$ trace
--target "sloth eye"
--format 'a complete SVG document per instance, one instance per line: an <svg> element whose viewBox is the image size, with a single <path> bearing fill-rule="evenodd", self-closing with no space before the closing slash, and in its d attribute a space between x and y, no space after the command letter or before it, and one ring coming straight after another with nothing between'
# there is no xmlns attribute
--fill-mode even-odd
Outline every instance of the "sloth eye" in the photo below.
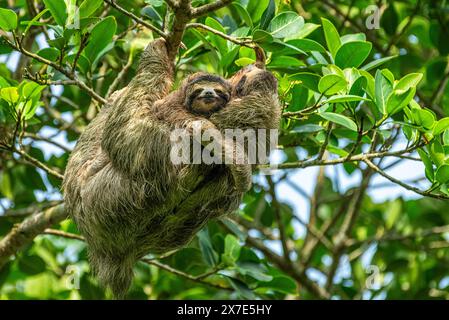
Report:
<svg viewBox="0 0 449 320"><path fill-rule="evenodd" d="M223 91L218 89L216 89L215 92L220 95L221 94L223 94Z"/></svg>
<svg viewBox="0 0 449 320"><path fill-rule="evenodd" d="M191 94L196 97L197 96L204 90L202 89L197 89Z"/></svg>

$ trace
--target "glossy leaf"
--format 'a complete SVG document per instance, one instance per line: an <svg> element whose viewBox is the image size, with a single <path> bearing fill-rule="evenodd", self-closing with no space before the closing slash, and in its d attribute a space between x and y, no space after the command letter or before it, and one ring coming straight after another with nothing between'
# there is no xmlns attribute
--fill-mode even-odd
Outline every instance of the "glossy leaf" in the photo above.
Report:
<svg viewBox="0 0 449 320"><path fill-rule="evenodd" d="M415 88L421 80L423 76L423 74L419 73L412 73L405 76L399 80L395 86L395 90L398 90L407 91L411 88Z"/></svg>
<svg viewBox="0 0 449 320"><path fill-rule="evenodd" d="M45 5L50 11L56 23L60 26L64 26L67 18L67 8L65 2L66 1L56 0L43 0L43 1Z"/></svg>
<svg viewBox="0 0 449 320"><path fill-rule="evenodd" d="M318 86L319 92L320 92L326 95L332 95L338 92L343 90L347 88L347 83L345 79L340 76L333 74L328 74L320 79Z"/></svg>
<svg viewBox="0 0 449 320"><path fill-rule="evenodd" d="M284 38L296 34L304 25L304 19L295 12L287 11L289 12L284 12L276 16L271 22L268 28L268 30L274 38Z"/></svg>
<svg viewBox="0 0 449 320"><path fill-rule="evenodd" d="M389 96L393 89L393 85L387 77L381 71L377 71L376 73L375 80L375 94L376 104L378 109L382 114L386 114L387 112L387 100Z"/></svg>
<svg viewBox="0 0 449 320"><path fill-rule="evenodd" d="M406 91L399 90L395 90L388 96L386 104L387 112L389 115L393 115L400 111L407 105L408 105L413 98L415 94L416 90L415 88L410 88Z"/></svg>
<svg viewBox="0 0 449 320"><path fill-rule="evenodd" d="M327 120L343 126L353 131L357 131L358 130L357 126L355 122L349 118L340 114L328 112L324 112L319 114L321 117Z"/></svg>
<svg viewBox="0 0 449 320"><path fill-rule="evenodd" d="M449 182L449 164L444 164L439 167L438 168L435 173L435 180L441 183L445 183Z"/></svg>
<svg viewBox="0 0 449 320"><path fill-rule="evenodd" d="M362 67L361 68L362 70L369 71L379 67L380 66L398 57L397 55L393 55L395 56L390 56L374 60L375 61L370 62Z"/></svg>
<svg viewBox="0 0 449 320"><path fill-rule="evenodd" d="M341 45L340 35L335 27L328 19L323 18L321 19L322 23L325 37L327 45L328 48L334 58L335 58L337 52Z"/></svg>
<svg viewBox="0 0 449 320"><path fill-rule="evenodd" d="M438 121L433 129L433 133L435 136L440 134L444 131L448 129L449 129L449 118L445 118L438 120Z"/></svg>
<svg viewBox="0 0 449 320"><path fill-rule="evenodd" d="M359 42L349 42L342 45L338 50L335 55L335 61L336 65L343 69L343 68L354 67L358 67L363 64L363 63L369 55L372 47L371 43L358 41Z"/></svg>
<svg viewBox="0 0 449 320"><path fill-rule="evenodd" d="M320 76L316 74L303 72L305 73L297 73L290 76L289 77L290 80L295 81L301 81L304 86L311 90L316 92L320 92L318 87L320 80Z"/></svg>
<svg viewBox="0 0 449 320"><path fill-rule="evenodd" d="M112 41L113 36L115 33L117 26L116 22L114 17L107 17L96 24L92 30L90 35L88 44L84 50L84 53L91 63L94 63L97 59L102 54L102 50L106 48Z"/></svg>
<svg viewBox="0 0 449 320"><path fill-rule="evenodd" d="M81 4L79 8L79 12L80 18L85 18L90 16L102 5L103 1L101 0L84 0Z"/></svg>
<svg viewBox="0 0 449 320"><path fill-rule="evenodd" d="M4 30L5 31L9 31L13 30L17 28L17 23L18 19L16 13L10 9L0 8L0 29Z"/></svg>

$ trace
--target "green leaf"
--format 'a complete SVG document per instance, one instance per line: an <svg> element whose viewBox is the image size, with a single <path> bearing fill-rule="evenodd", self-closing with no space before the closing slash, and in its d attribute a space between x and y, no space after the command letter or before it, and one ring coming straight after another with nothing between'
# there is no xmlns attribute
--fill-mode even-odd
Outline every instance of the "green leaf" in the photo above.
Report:
<svg viewBox="0 0 449 320"><path fill-rule="evenodd" d="M20 271L21 271L29 275L35 275L44 272L46 269L46 265L43 259L40 257L36 255L26 255L19 259L19 263L18 264Z"/></svg>
<svg viewBox="0 0 449 320"><path fill-rule="evenodd" d="M360 96L352 95L335 95L322 102L323 104L328 103L335 103L350 102L365 101L369 101L369 99Z"/></svg>
<svg viewBox="0 0 449 320"><path fill-rule="evenodd" d="M28 99L38 95L45 87L46 86L42 86L34 82L27 82L23 87L22 86L20 91L19 89L19 94L25 98Z"/></svg>
<svg viewBox="0 0 449 320"><path fill-rule="evenodd" d="M16 14L13 10L2 8L0 8L0 29L4 30L5 31L9 31L13 30L17 28L18 19Z"/></svg>
<svg viewBox="0 0 449 320"><path fill-rule="evenodd" d="M272 68L288 68L304 66L304 62L300 60L293 57L287 56L274 56L271 60L267 67Z"/></svg>
<svg viewBox="0 0 449 320"><path fill-rule="evenodd" d="M299 54L304 54L305 55L306 53L298 48L290 44L280 40L276 38L271 42L262 42L259 44L263 47L262 48L269 52L273 52L272 58L277 56L284 55L293 55L297 56Z"/></svg>
<svg viewBox="0 0 449 320"><path fill-rule="evenodd" d="M238 236L239 240L244 242L247 238L247 233L241 230L240 229L235 222L230 219L226 218L222 218L221 220L226 226L228 228L237 236Z"/></svg>
<svg viewBox="0 0 449 320"><path fill-rule="evenodd" d="M358 42L349 42L342 45L338 50L335 56L335 64L343 69L346 68L353 67L357 68L364 62L369 55L372 48L372 43L366 42L356 41Z"/></svg>
<svg viewBox="0 0 449 320"><path fill-rule="evenodd" d="M297 285L295 281L292 279L288 277L284 276L275 276L273 280L267 283L262 283L258 286L264 288L268 288L287 294L296 294L298 289L297 290Z"/></svg>
<svg viewBox="0 0 449 320"><path fill-rule="evenodd" d="M19 96L17 87L9 87L5 88L2 88L0 91L0 97L8 102L12 104L16 103L19 99Z"/></svg>
<svg viewBox="0 0 449 320"><path fill-rule="evenodd" d="M55 62L59 58L60 54L60 50L54 47L47 47L49 48L44 48L38 51L37 54L42 57L48 60Z"/></svg>
<svg viewBox="0 0 449 320"><path fill-rule="evenodd" d="M388 69L382 69L381 71L384 76L390 81L390 83L394 84L395 82L395 78L393 73Z"/></svg>
<svg viewBox="0 0 449 320"><path fill-rule="evenodd" d="M57 24L61 26L64 26L67 18L67 8L65 2L66 1L58 0L43 0L45 5L50 11Z"/></svg>
<svg viewBox="0 0 449 320"><path fill-rule="evenodd" d="M341 45L341 40L338 32L334 25L328 20L324 18L321 18L322 23L327 46L333 57L335 58L337 52Z"/></svg>
<svg viewBox="0 0 449 320"><path fill-rule="evenodd" d="M90 16L102 5L103 1L104 0L84 0L81 4L79 8L79 12L80 18L85 18Z"/></svg>
<svg viewBox="0 0 449 320"><path fill-rule="evenodd" d="M250 300L254 300L257 298L256 297L251 289L243 282L235 278L229 277L231 276L226 276L226 277L229 281L231 285L234 289L242 298Z"/></svg>
<svg viewBox="0 0 449 320"><path fill-rule="evenodd" d="M448 117L438 120L438 121L433 129L433 135L436 136L440 134L444 131L448 129L449 129L449 117Z"/></svg>
<svg viewBox="0 0 449 320"><path fill-rule="evenodd" d="M341 41L342 45L351 42L360 42L358 41L366 42L366 35L363 33L356 33L354 34L349 34L341 36Z"/></svg>
<svg viewBox="0 0 449 320"><path fill-rule="evenodd" d="M253 22L258 22L261 18L263 14L269 3L269 0L249 0L248 4L246 8L246 9L250 14Z"/></svg>
<svg viewBox="0 0 449 320"><path fill-rule="evenodd" d="M227 53L228 49L226 40L221 37L218 36L211 33L210 36L211 42L218 50L222 57L223 56ZM218 21L213 18L209 17L207 17L205 23L208 26L216 30L226 34L226 32L222 25Z"/></svg>
<svg viewBox="0 0 449 320"><path fill-rule="evenodd" d="M13 200L14 196L13 191L13 187L11 173L8 173L4 171L0 173L0 190L2 194L3 195L8 199Z"/></svg>
<svg viewBox="0 0 449 320"><path fill-rule="evenodd" d="M411 111L416 124L421 126L426 129L428 129L432 128L436 120L434 115L430 111L423 109L418 109L412 108Z"/></svg>
<svg viewBox="0 0 449 320"><path fill-rule="evenodd" d="M385 225L387 229L391 229L397 221L401 215L402 211L402 201L401 199L397 199L389 203L387 208L384 213Z"/></svg>
<svg viewBox="0 0 449 320"><path fill-rule="evenodd" d="M443 143L445 146L449 146L449 130L445 130L443 134Z"/></svg>
<svg viewBox="0 0 449 320"><path fill-rule="evenodd" d="M417 89L413 88L409 88L407 91L395 90L390 94L388 98L386 103L387 105L387 114L389 115L393 115L398 112L402 110L404 107L408 105L415 95Z"/></svg>
<svg viewBox="0 0 449 320"><path fill-rule="evenodd" d="M391 56L378 59L371 62L360 68L363 70L368 71L369 71L378 67L388 62L389 61L398 57L398 55L393 55L395 56Z"/></svg>
<svg viewBox="0 0 449 320"><path fill-rule="evenodd" d="M236 60L235 59L235 64L238 66L242 67L255 63L255 60L247 57L243 57Z"/></svg>
<svg viewBox="0 0 449 320"><path fill-rule="evenodd" d="M266 30L268 27L275 14L276 7L275 2L274 0L269 0L268 6L262 15L260 22L260 28L264 30Z"/></svg>
<svg viewBox="0 0 449 320"><path fill-rule="evenodd" d="M267 30L272 34L273 37L278 38L284 38L295 34L300 31L300 30L304 25L304 19L296 13L291 11L286 11L288 12L283 12L275 17L271 22Z"/></svg>
<svg viewBox="0 0 449 320"><path fill-rule="evenodd" d="M345 79L338 75L334 74L328 74L320 79L318 86L319 92L320 92L326 95L332 95L338 92L343 90L347 88L347 83Z"/></svg>
<svg viewBox="0 0 449 320"><path fill-rule="evenodd" d="M443 147L439 141L438 139L433 139L431 144L428 146L428 150L433 162L438 166L445 164L445 152Z"/></svg>
<svg viewBox="0 0 449 320"><path fill-rule="evenodd" d="M248 26L252 28L253 27L253 23L251 17L246 9L240 4L236 2L233 2L232 5L235 8L239 15L245 23Z"/></svg>
<svg viewBox="0 0 449 320"><path fill-rule="evenodd" d="M45 13L49 11L49 9L45 9L38 14L30 21L28 23L23 33L23 34L27 34L31 26L35 25L36 23Z"/></svg>
<svg viewBox="0 0 449 320"><path fill-rule="evenodd" d="M309 91L305 86L299 85L294 85L294 86L291 91L292 93L292 98L287 111L292 112L301 110L306 106L308 99L309 95Z"/></svg>
<svg viewBox="0 0 449 320"><path fill-rule="evenodd" d="M245 262L247 263L239 263L238 266L238 271L243 275L248 275L259 281L266 282L270 281L274 278L272 276L265 273L267 271L260 265L255 263L251 263Z"/></svg>
<svg viewBox="0 0 449 320"><path fill-rule="evenodd" d="M235 265L236 262L239 257L241 247L237 238L230 234L227 234L225 238L225 245L224 252L222 256L222 261L228 265Z"/></svg>
<svg viewBox="0 0 449 320"><path fill-rule="evenodd" d="M317 29L321 27L321 25L312 23L305 23L303 27L302 27L300 31L291 37L286 38L286 40L299 39L301 39L306 38L306 37Z"/></svg>
<svg viewBox="0 0 449 320"><path fill-rule="evenodd" d="M257 29L253 32L252 38L253 36L253 41L257 42L258 43L269 43L273 41L273 36L269 33L263 30Z"/></svg>
<svg viewBox="0 0 449 320"><path fill-rule="evenodd" d="M217 264L218 260L218 254L214 251L209 234L208 230L207 228L203 228L197 235L197 236L199 240L199 245L202 252L202 254L205 260L210 266L214 266Z"/></svg>
<svg viewBox="0 0 449 320"><path fill-rule="evenodd" d="M432 162L430 158L425 151L421 149L417 149L417 151L420 157L424 164L425 168L425 173L427 178L431 181L435 180L434 179L434 173L433 166Z"/></svg>
<svg viewBox="0 0 449 320"><path fill-rule="evenodd" d="M304 86L309 89L315 92L320 92L318 88L318 85L320 81L320 76L316 74L312 73L308 73L302 72L304 73L297 73L290 76L289 75L289 79L292 81L301 81Z"/></svg>
<svg viewBox="0 0 449 320"><path fill-rule="evenodd" d="M102 50L106 48L112 41L114 35L116 31L117 25L115 18L110 16L102 20L97 23L92 30L90 35L88 44L84 50L84 53L91 63L92 64L101 56Z"/></svg>
<svg viewBox="0 0 449 320"><path fill-rule="evenodd" d="M395 9L393 2L391 2L383 13L381 19L381 25L389 36L395 36L396 30L398 26L398 23L399 19L398 14Z"/></svg>
<svg viewBox="0 0 449 320"><path fill-rule="evenodd" d="M349 91L349 95L353 95L362 97L365 93L366 88L367 84L367 79L363 76L361 76L354 81ZM356 100L355 102L351 102L350 105L353 109L358 104Z"/></svg>
<svg viewBox="0 0 449 320"><path fill-rule="evenodd" d="M393 86L389 79L380 71L379 70L376 72L375 81L375 101L378 109L384 116L387 112L387 99L393 89Z"/></svg>
<svg viewBox="0 0 449 320"><path fill-rule="evenodd" d="M405 76L401 79L399 80L395 86L395 90L399 90L406 91L412 88L416 87L421 80L423 76L423 74L419 73L412 73Z"/></svg>
<svg viewBox="0 0 449 320"><path fill-rule="evenodd" d="M345 127L353 131L358 131L358 129L356 123L351 119L347 117L340 114L329 112L323 112L318 114L326 120L336 123Z"/></svg>
<svg viewBox="0 0 449 320"><path fill-rule="evenodd" d="M147 17L155 23L158 27L162 27L163 22L163 18L162 17L156 9L155 7L151 6L145 6L141 11L141 13L142 15Z"/></svg>
<svg viewBox="0 0 449 320"><path fill-rule="evenodd" d="M327 51L326 50L322 45L317 42L313 40L307 39L295 39L293 40L289 40L287 43L305 52L309 52L314 51L325 53Z"/></svg>
<svg viewBox="0 0 449 320"><path fill-rule="evenodd" d="M436 170L435 177L436 181L440 182L441 183L445 183L449 182L449 164L443 164Z"/></svg>

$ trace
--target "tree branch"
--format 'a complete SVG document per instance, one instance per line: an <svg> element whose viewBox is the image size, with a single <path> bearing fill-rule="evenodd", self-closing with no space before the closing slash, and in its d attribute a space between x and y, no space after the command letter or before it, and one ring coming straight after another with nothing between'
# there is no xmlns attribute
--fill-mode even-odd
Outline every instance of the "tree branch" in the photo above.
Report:
<svg viewBox="0 0 449 320"><path fill-rule="evenodd" d="M118 5L115 0L105 0L103 1L120 12L129 17L138 23L146 27L154 32L160 36L164 38L168 37L167 36L164 32L160 30L156 27L140 18L131 12Z"/></svg>
<svg viewBox="0 0 449 320"><path fill-rule="evenodd" d="M77 86L88 93L92 98L96 100L102 104L106 104L106 100L98 94L91 88L79 79L78 79L76 75L68 71L63 67L57 64L38 55L28 51L22 47L19 40L17 45L13 43L6 39L6 43L15 50L44 64L52 67L63 74L68 78L73 81Z"/></svg>
<svg viewBox="0 0 449 320"><path fill-rule="evenodd" d="M141 261L147 264L152 265L153 265L159 268L167 271L171 273L179 276L189 280L195 282L212 287L216 289L223 290L233 291L233 289L228 287L224 287L220 285L216 284L203 280L203 278L210 275L209 273L205 275L195 276L186 273L171 267L171 266L167 265L155 260L147 259L141 259Z"/></svg>
<svg viewBox="0 0 449 320"><path fill-rule="evenodd" d="M232 2L232 0L218 0L218 1L201 6L197 8L192 9L192 16L195 18L202 16L210 12L217 10L226 6Z"/></svg>
<svg viewBox="0 0 449 320"><path fill-rule="evenodd" d="M29 217L17 226L12 229L0 242L0 270L8 262L10 257L25 246L33 241L36 236L44 232L44 230L54 224L58 223L66 218L67 216L63 203L56 206L45 210L40 213Z"/></svg>
<svg viewBox="0 0 449 320"><path fill-rule="evenodd" d="M391 176L385 172L377 166L371 161L367 158L363 159L363 160L368 166L381 175L392 182L399 185L404 188L411 191L423 196L430 197L438 199L449 199L449 197L445 195L440 194L440 195L420 190L421 189L406 184L399 180Z"/></svg>
<svg viewBox="0 0 449 320"><path fill-rule="evenodd" d="M252 40L248 39L242 39L236 38L219 31L208 26L200 23L190 23L186 25L186 29L190 28L194 28L201 29L205 30L221 37L229 41L238 45L247 47L252 48L256 47Z"/></svg>

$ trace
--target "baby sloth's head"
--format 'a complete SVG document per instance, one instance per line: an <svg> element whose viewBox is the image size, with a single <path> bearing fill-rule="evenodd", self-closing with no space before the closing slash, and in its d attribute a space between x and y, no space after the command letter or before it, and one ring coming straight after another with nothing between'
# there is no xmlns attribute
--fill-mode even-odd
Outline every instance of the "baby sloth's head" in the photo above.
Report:
<svg viewBox="0 0 449 320"><path fill-rule="evenodd" d="M201 73L203 74L197 74L189 77L186 87L186 99L185 103L188 110L193 113L203 116L209 116L213 113L218 111L224 107L229 101L231 93L231 87L229 83L219 76Z"/></svg>

